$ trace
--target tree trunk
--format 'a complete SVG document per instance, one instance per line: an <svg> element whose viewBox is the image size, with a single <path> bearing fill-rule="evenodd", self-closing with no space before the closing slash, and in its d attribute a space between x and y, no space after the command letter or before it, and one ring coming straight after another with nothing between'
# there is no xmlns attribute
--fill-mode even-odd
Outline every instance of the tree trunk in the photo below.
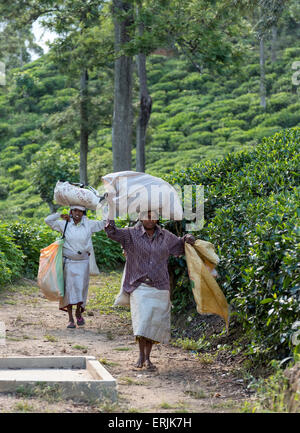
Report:
<svg viewBox="0 0 300 433"><path fill-rule="evenodd" d="M113 4L115 16L114 24L115 28L115 48L116 56L114 74L114 108L112 134L113 166L114 172L118 171L131 170L132 126L133 117L132 108L132 58L128 56L118 54L123 44L127 43L130 39L129 28L132 23L132 15L129 11L132 9L131 2L117 0L113 0ZM122 20L116 16L118 12L127 12L126 18Z"/></svg>
<svg viewBox="0 0 300 433"><path fill-rule="evenodd" d="M82 73L81 77L80 88L80 182L86 185L88 184L87 166L88 146L89 135L88 114L88 72L85 68Z"/></svg>
<svg viewBox="0 0 300 433"><path fill-rule="evenodd" d="M144 53L139 53L137 56L137 67L139 80L140 90L139 94L140 96L140 101L139 116L137 125L136 142L136 170L139 172L145 172L145 155L146 133L148 123L150 118L152 106L152 99L148 92L147 81L146 56ZM139 35L142 36L144 31L144 26L142 22L139 26Z"/></svg>
<svg viewBox="0 0 300 433"><path fill-rule="evenodd" d="M265 76L265 63L264 44L264 39L263 35L261 35L260 40L260 104L265 110L266 108L266 95Z"/></svg>
<svg viewBox="0 0 300 433"><path fill-rule="evenodd" d="M272 27L272 33L271 50L271 60L273 63L276 62L277 58L277 27L275 23Z"/></svg>
<svg viewBox="0 0 300 433"><path fill-rule="evenodd" d="M60 206L61 205L56 205L52 202L47 202L48 205L51 213L53 213L57 212L57 211Z"/></svg>

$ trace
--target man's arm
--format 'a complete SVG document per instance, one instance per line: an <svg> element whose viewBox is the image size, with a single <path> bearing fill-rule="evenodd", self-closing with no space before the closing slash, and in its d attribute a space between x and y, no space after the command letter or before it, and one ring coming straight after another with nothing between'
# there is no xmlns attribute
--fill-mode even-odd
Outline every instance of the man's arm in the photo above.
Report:
<svg viewBox="0 0 300 433"><path fill-rule="evenodd" d="M104 220L87 220L89 221L89 225L92 233L98 232L99 231L104 230L106 223L106 221Z"/></svg>
<svg viewBox="0 0 300 433"><path fill-rule="evenodd" d="M193 235L189 234L187 234L182 237L178 237L172 233L168 231L169 235L168 241L169 249L169 254L171 255L178 256L183 255L185 251L184 248L184 244L185 242L189 243L193 245L195 241L195 239Z"/></svg>
<svg viewBox="0 0 300 433"><path fill-rule="evenodd" d="M61 215L58 213L54 213L45 218L45 223L49 226L54 230L61 232L63 232L64 226L65 226L65 222L63 220L59 220L59 219Z"/></svg>
<svg viewBox="0 0 300 433"><path fill-rule="evenodd" d="M105 230L109 238L118 242L123 246L124 250L126 250L126 248L129 244L130 240L130 235L129 230L128 228L124 228L120 229L116 227L114 220L108 220L108 221L105 227Z"/></svg>

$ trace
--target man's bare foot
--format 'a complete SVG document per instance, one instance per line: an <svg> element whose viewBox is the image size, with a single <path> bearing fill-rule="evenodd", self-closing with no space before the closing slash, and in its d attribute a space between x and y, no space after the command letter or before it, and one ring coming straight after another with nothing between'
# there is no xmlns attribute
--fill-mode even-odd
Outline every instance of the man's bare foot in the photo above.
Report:
<svg viewBox="0 0 300 433"><path fill-rule="evenodd" d="M144 357L140 355L140 356L136 364L135 363L135 367L140 368L142 368L144 365Z"/></svg>
<svg viewBox="0 0 300 433"><path fill-rule="evenodd" d="M149 370L156 370L157 367L148 359L145 361L145 367Z"/></svg>

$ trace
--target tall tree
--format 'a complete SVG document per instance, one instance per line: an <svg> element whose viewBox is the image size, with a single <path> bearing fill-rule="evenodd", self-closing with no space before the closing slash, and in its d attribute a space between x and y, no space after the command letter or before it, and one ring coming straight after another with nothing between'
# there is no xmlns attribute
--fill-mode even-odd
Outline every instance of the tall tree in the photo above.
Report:
<svg viewBox="0 0 300 433"><path fill-rule="evenodd" d="M87 167L89 143L89 137L91 130L91 125L89 117L90 98L89 93L89 68L93 67L93 58L98 57L99 51L95 50L95 40L91 36L90 30L96 26L100 26L100 17L103 5L103 1L99 0L89 0L85 2L74 0L66 0L62 6L58 0L57 4L59 11L54 14L43 22L45 26L49 27L59 35L59 38L53 46L53 56L56 61L65 67L66 65L65 59L61 62L63 54L67 56L69 63L66 69L73 77L77 75L79 82L79 103L80 125L80 165L79 170L80 182L84 184L88 184L88 174ZM88 52L86 50L86 37L91 43ZM74 51L70 51L73 47Z"/></svg>
<svg viewBox="0 0 300 433"><path fill-rule="evenodd" d="M277 25L273 24L272 27L272 31L271 48L271 60L273 63L276 62L277 58L277 45L278 33L278 29Z"/></svg>
<svg viewBox="0 0 300 433"><path fill-rule="evenodd" d="M262 30L258 32L259 44L259 48L260 70L260 105L265 111L266 107L266 93L265 72L265 32L266 31ZM262 21L264 17L262 7L259 8L260 20Z"/></svg>
<svg viewBox="0 0 300 433"><path fill-rule="evenodd" d="M245 22L233 7L234 0L219 1L197 0L192 1L186 0L153 0L145 2L141 0L136 0L135 35L124 48L127 52L136 54L137 69L139 81L139 108L136 135L136 170L145 171L145 147L147 126L151 115L152 99L148 92L146 61L147 55L159 48L171 48L187 57L201 74L204 67L219 72L226 64L231 66L241 57L242 49L241 45L236 43L236 39L242 34L246 33L245 28Z"/></svg>
<svg viewBox="0 0 300 433"><path fill-rule="evenodd" d="M254 0L256 1L245 0L245 2L250 8L254 12L254 16L258 16L254 25L257 35L259 43L260 73L260 104L263 109L266 109L267 103L265 78L265 42L270 32L273 32L271 57L274 62L276 58L277 24L284 9L288 4L290 0ZM258 15L256 12L258 9Z"/></svg>
<svg viewBox="0 0 300 433"><path fill-rule="evenodd" d="M88 151L88 144L91 127L89 119L89 113L90 101L88 88L89 80L89 68L92 68L99 64L99 57L102 57L102 63L107 62L108 57L107 52L99 50L99 40L96 44L95 34L97 34L96 28L101 26L101 15L105 1L101 0L88 0L84 2L80 0L40 0L37 2L34 0L27 0L25 10L21 20L27 24L31 24L39 17L43 26L55 32L58 36L56 40L52 45L51 56L64 72L70 75L70 78L78 77L79 89L79 105L78 109L80 117L80 165L79 169L80 181L86 185L88 182L87 163ZM16 0L18 3L22 0Z"/></svg>
<svg viewBox="0 0 300 433"><path fill-rule="evenodd" d="M80 182L86 185L88 184L87 161L88 154L89 128L89 117L88 108L89 102L88 81L89 77L87 68L82 71L80 82Z"/></svg>
<svg viewBox="0 0 300 433"><path fill-rule="evenodd" d="M6 66L6 70L17 67L21 67L25 64L31 61L32 53L40 55L43 53L42 48L35 42L35 38L30 25L19 27L17 20L9 20L2 16L0 19L0 61L4 62Z"/></svg>
<svg viewBox="0 0 300 433"><path fill-rule="evenodd" d="M248 35L249 27L236 8L234 0L215 0L211 1L205 0L153 0L144 3L143 16L146 26L142 20L138 20L139 32L139 38L145 53L149 53L156 48L172 48L174 52L188 58L191 63L201 75L206 68L213 73L222 72L223 68L236 66L240 61L244 49L240 39L241 35ZM139 54L138 65L141 65L140 84L140 113L137 134L137 164L140 158L143 162L143 152L147 125L150 117L152 100L149 95L146 83L146 67L145 54ZM140 136L144 138L143 142L138 146Z"/></svg>
<svg viewBox="0 0 300 433"><path fill-rule="evenodd" d="M139 96L140 100L136 134L136 170L139 172L145 172L145 156L146 136L147 126L150 118L152 106L152 99L149 93L147 83L146 52L140 51L137 55L136 59L139 82ZM138 2L136 10L137 11L136 15L138 24L138 35L142 38L144 34L144 29L145 27L142 18L141 8L142 8L141 2Z"/></svg>
<svg viewBox="0 0 300 433"><path fill-rule="evenodd" d="M132 103L132 79L133 67L132 56L124 54L123 46L131 41L131 35L133 20L133 6L131 1L113 0L113 11L115 31L115 50L114 85L114 102L113 115L112 138L113 160L113 171L118 171L131 170L132 162L131 150L132 146L133 116Z"/></svg>

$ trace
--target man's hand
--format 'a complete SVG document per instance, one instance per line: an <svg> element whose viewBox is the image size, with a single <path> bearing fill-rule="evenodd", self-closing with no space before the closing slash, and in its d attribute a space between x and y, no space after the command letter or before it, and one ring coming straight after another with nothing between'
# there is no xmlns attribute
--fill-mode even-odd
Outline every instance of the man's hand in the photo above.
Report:
<svg viewBox="0 0 300 433"><path fill-rule="evenodd" d="M112 220L108 219L106 222L105 228L115 228L115 224L114 220Z"/></svg>
<svg viewBox="0 0 300 433"><path fill-rule="evenodd" d="M60 217L64 220L70 222L70 215L66 214L61 214Z"/></svg>
<svg viewBox="0 0 300 433"><path fill-rule="evenodd" d="M189 234L188 234L186 235L185 236L184 241L192 245L194 244L196 239L195 238L193 235Z"/></svg>

